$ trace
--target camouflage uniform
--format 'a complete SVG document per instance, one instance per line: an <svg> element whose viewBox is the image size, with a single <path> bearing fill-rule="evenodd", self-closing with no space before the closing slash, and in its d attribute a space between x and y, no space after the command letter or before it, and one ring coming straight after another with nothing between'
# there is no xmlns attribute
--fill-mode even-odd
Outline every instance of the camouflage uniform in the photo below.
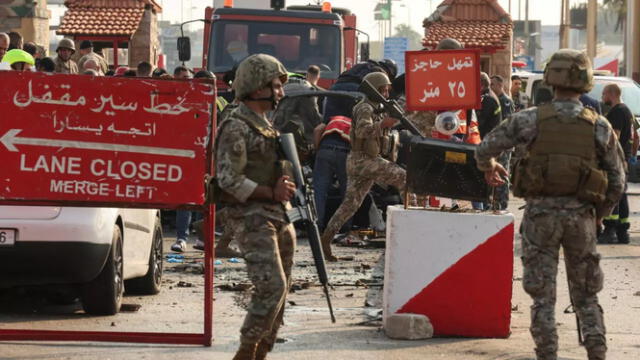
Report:
<svg viewBox="0 0 640 360"><path fill-rule="evenodd" d="M510 187L508 183L504 183L506 184L493 188L493 197L492 201L496 206L495 210L507 210L509 201L509 195ZM497 158L497 162L503 166L508 172L510 168L510 162L512 154L512 150L506 150Z"/></svg>
<svg viewBox="0 0 640 360"><path fill-rule="evenodd" d="M435 121L437 116L437 112L433 111L407 111L406 116L418 129L423 136L428 138L432 138L432 132L435 127ZM406 98L404 94L397 99L399 105L404 109L406 109Z"/></svg>
<svg viewBox="0 0 640 360"><path fill-rule="evenodd" d="M596 210L593 204L579 200L575 196L541 197L526 198L527 204L521 228L524 272L523 279L524 290L535 300L531 310L531 333L536 344L537 359L557 359L558 339L555 325L556 279L560 245L563 247L569 285L569 289L575 310L581 321L581 327L587 350L598 354L589 359L603 359L606 348L605 329L602 309L598 303L597 294L603 287L603 274L599 264L600 256L596 250ZM530 147L538 135L537 108L531 108L512 115L510 119L502 123L488 134L476 151L477 167L484 171L490 170L495 159L502 152L515 146L521 149ZM599 215L610 212L622 192L624 185L623 159L622 151L610 126L601 115L595 123L595 140L597 161L607 174L608 186L604 203L597 209ZM553 101L553 107L563 116L576 118L584 107L577 101Z"/></svg>
<svg viewBox="0 0 640 360"><path fill-rule="evenodd" d="M330 220L322 236L322 243L325 256L329 259L334 260L330 245L333 238L345 222L354 215L362 203L363 199L375 183L387 184L392 185L400 190L404 190L406 181L406 172L400 166L381 157L379 151L377 156L373 156L354 146L354 142L381 138L386 135L387 130L381 129L381 123L385 117L384 113L376 113L377 104L366 100L357 104L353 111L355 126L352 130L352 149L347 159L347 172L348 178L345 198Z"/></svg>
<svg viewBox="0 0 640 360"><path fill-rule="evenodd" d="M216 173L218 185L223 191L219 199L228 206L229 221L226 225L235 234L245 260L248 275L254 286L248 312L241 329L241 345L234 359L263 359L273 346L284 312L285 299L291 284L291 272L296 239L294 227L287 219L286 211L290 203L250 198L258 186L274 187L279 177L277 164L281 161L277 143L278 133L266 117L251 110L243 101L250 100L251 93L266 87L274 79L279 77L284 84L287 78L286 70L278 60L268 55L258 54L247 58L239 65L234 86L239 104L219 127L216 143ZM269 100L275 105L277 100L273 93Z"/></svg>
<svg viewBox="0 0 640 360"><path fill-rule="evenodd" d="M257 185L243 174L248 156L267 148L266 139L248 126L244 119L251 118L255 121L261 121L266 126L271 126L265 118L260 117L242 103L229 116L225 123L221 124L217 142L216 166L218 182L222 189L237 199L241 203L228 205L230 215L225 227L235 234L246 263L248 275L254 286L253 292L247 315L241 330L241 343L258 343L263 340L273 345L278 329L281 324L285 301L291 282L291 271L295 249L295 232L292 224L287 221L284 204L258 201L249 198Z"/></svg>
<svg viewBox="0 0 640 360"><path fill-rule="evenodd" d="M101 70L104 75L108 70L109 70L107 61L103 57L96 53L92 51L87 54L83 56L78 60L77 65L79 69L83 69L84 67L84 63L89 60L93 60L97 63Z"/></svg>
<svg viewBox="0 0 640 360"><path fill-rule="evenodd" d="M66 62L62 60L58 55L54 60L55 66L55 70L53 70L57 73L66 74L78 74L78 67L76 63L72 60L70 60Z"/></svg>

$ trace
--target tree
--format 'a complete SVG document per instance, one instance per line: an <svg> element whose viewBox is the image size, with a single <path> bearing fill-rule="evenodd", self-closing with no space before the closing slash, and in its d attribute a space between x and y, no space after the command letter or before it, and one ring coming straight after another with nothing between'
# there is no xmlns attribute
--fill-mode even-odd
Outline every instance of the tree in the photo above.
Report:
<svg viewBox="0 0 640 360"><path fill-rule="evenodd" d="M408 39L409 49L412 50L416 50L422 48L422 40L423 36L408 25L404 24L400 24L395 27L395 32L394 37L405 37Z"/></svg>
<svg viewBox="0 0 640 360"><path fill-rule="evenodd" d="M603 0L603 6L607 9L611 11L616 14L616 21L615 32L624 30L626 21L627 13L627 0Z"/></svg>

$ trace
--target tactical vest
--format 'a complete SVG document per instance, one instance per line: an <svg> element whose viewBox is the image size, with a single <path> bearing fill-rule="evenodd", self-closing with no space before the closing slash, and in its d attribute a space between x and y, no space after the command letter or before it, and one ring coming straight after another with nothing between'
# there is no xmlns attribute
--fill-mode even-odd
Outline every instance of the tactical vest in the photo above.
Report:
<svg viewBox="0 0 640 360"><path fill-rule="evenodd" d="M352 124L352 119L344 116L333 116L327 125L324 130L321 138L331 134L336 134L340 136L344 141L350 143L351 139L350 135Z"/></svg>
<svg viewBox="0 0 640 360"><path fill-rule="evenodd" d="M537 122L538 134L525 157L517 163L513 173L513 190L515 196L527 198L545 196L574 196L583 201L596 204L600 204L604 200L607 187L607 180L606 173L599 168L596 154L595 135L595 125L598 115L590 109L585 108L575 117L566 117L558 113L552 104L545 104L537 108Z"/></svg>
<svg viewBox="0 0 640 360"><path fill-rule="evenodd" d="M365 110L366 107L371 107L373 112L373 120L374 124L383 120L383 116L380 114L376 114L374 106L366 100L363 100L354 106L353 113L354 118L352 123L353 131L350 132L351 143L353 152L363 152L371 157L375 157L381 154L383 150L390 147L390 140L388 136L388 129L383 129L382 136L378 137L364 138L357 138L356 135L357 121L359 120L361 112Z"/></svg>
<svg viewBox="0 0 640 360"><path fill-rule="evenodd" d="M247 149L247 162L244 168L244 175L249 179L261 186L273 187L281 176L288 175L293 182L293 174L291 162L286 159L279 145L279 132L273 128L258 121L252 117L236 116L235 118L242 121L249 126L250 129L260 136L265 137L265 148L257 149ZM227 203L237 203L236 199L228 193L217 189L213 191L221 195L215 199ZM221 134L227 119L220 127L218 134Z"/></svg>

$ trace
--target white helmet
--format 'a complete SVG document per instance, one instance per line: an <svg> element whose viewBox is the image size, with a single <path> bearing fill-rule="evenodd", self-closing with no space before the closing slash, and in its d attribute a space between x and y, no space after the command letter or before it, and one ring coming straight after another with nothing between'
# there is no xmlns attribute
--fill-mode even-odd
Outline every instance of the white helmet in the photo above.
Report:
<svg viewBox="0 0 640 360"><path fill-rule="evenodd" d="M438 114L435 121L435 126L436 130L442 134L447 135L452 135L456 133L460 127L460 120L456 112L448 111Z"/></svg>

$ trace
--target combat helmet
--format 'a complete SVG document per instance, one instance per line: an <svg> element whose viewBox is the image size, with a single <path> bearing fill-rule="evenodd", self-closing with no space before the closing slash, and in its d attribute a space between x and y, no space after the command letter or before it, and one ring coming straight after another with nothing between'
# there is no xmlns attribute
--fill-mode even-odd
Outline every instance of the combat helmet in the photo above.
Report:
<svg viewBox="0 0 640 360"><path fill-rule="evenodd" d="M62 48L65 48L70 50L74 52L74 54L76 50L75 46L74 41L68 38L64 38L60 40L56 49L56 52Z"/></svg>
<svg viewBox="0 0 640 360"><path fill-rule="evenodd" d="M278 78L284 83L287 81L288 77L287 71L280 61L271 55L263 54L256 54L248 57L241 62L238 66L232 86L235 91L237 100L244 100L252 93L261 89L269 85L273 79Z"/></svg>
<svg viewBox="0 0 640 360"><path fill-rule="evenodd" d="M369 83L376 89L378 89L386 85L391 85L389 78L385 73L375 71L377 72L372 72L368 74L363 78L363 82L365 81Z"/></svg>
<svg viewBox="0 0 640 360"><path fill-rule="evenodd" d="M553 54L546 66L544 72L544 82L550 86L571 89L581 93L588 93L593 87L593 70L589 58L582 52L571 49L561 49Z"/></svg>
<svg viewBox="0 0 640 360"><path fill-rule="evenodd" d="M437 50L453 50L462 49L463 47L461 43L457 40L452 38L444 38L439 42L437 46Z"/></svg>
<svg viewBox="0 0 640 360"><path fill-rule="evenodd" d="M386 85L391 85L389 78L386 73L377 71L376 72L372 72L368 74L364 77L362 81L363 83L367 82L375 89L379 91L380 88Z"/></svg>

